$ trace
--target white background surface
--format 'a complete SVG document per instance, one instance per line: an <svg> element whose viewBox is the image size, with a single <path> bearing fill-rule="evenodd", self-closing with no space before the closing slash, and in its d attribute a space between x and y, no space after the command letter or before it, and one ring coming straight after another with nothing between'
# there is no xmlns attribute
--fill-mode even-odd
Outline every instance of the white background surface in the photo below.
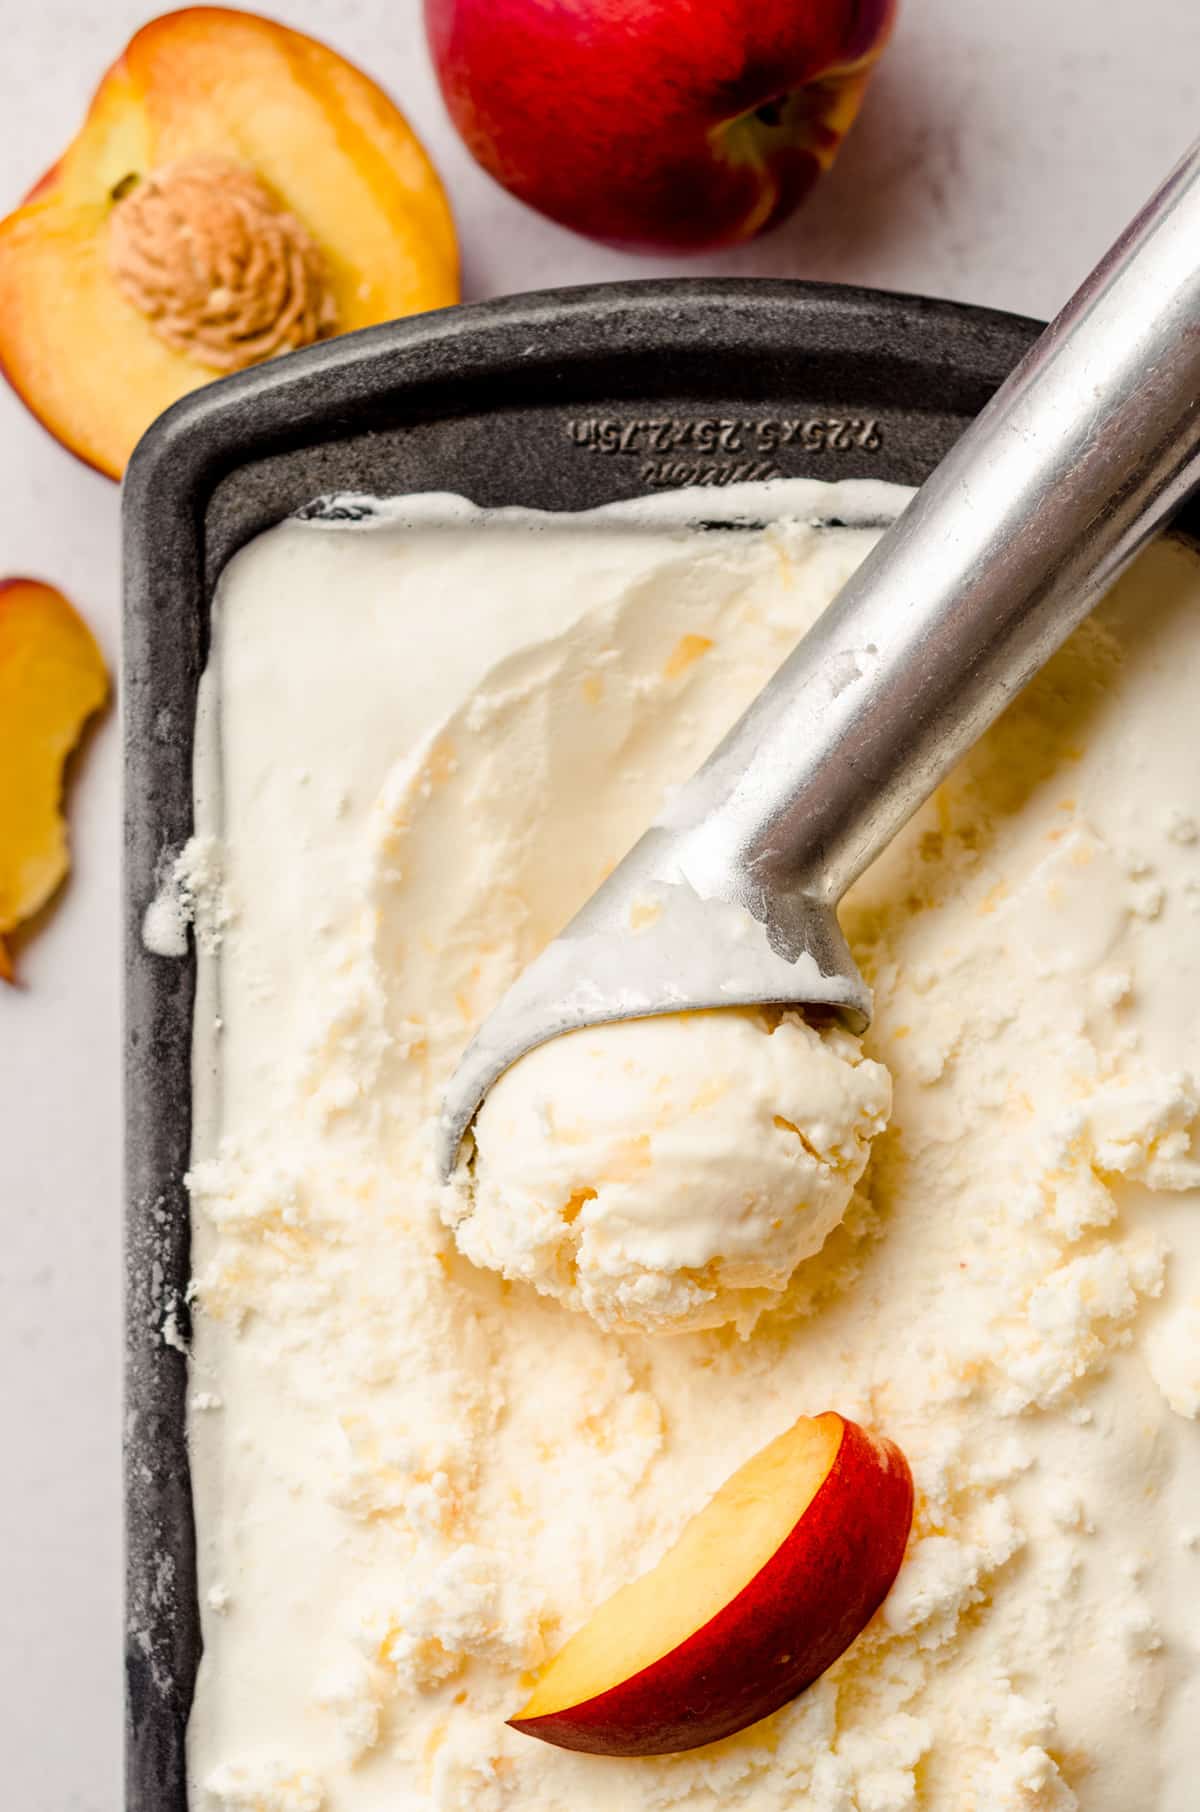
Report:
<svg viewBox="0 0 1200 1812"><path fill-rule="evenodd" d="M426 59L417 0L279 0L278 16L324 37L366 67L396 95L435 155L458 211L467 299L553 284L677 271L800 276L909 289L1043 315L1054 311L1200 126L1200 17L1192 0L906 0L898 34L840 164L804 214L767 241L698 262L632 258L592 246L526 213L473 167L447 125ZM92 734L70 791L76 871L62 897L18 953L23 989L0 992L0 1800L21 1812L114 1812L120 1796L120 1188L118 880L119 740L115 712ZM117 490L69 459L0 388L0 576L23 571L61 584L90 618L114 667L118 656ZM97 77L149 10L135 0L0 0L0 208L11 206L73 134ZM653 130L653 95L631 97Z"/></svg>

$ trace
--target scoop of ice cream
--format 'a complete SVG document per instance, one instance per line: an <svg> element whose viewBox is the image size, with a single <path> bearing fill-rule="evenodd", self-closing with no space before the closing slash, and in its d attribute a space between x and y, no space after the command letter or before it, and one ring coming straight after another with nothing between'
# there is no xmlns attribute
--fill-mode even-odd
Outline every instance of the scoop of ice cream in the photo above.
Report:
<svg viewBox="0 0 1200 1812"><path fill-rule="evenodd" d="M783 1292L797 1264L818 1251L842 1217L891 1105L890 1077L883 1066L864 1057L859 1040L836 1024L816 1029L794 1012L724 1009L615 1023L569 1033L529 1053L496 1081L476 1119L473 1144L445 1198L444 1214L467 1258L591 1314L603 1327L669 1332L736 1323L745 1330Z"/></svg>

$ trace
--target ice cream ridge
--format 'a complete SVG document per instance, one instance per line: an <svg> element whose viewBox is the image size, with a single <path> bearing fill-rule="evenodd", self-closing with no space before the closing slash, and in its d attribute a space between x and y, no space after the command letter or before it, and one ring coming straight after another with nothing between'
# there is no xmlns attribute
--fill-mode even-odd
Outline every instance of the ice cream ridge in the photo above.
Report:
<svg viewBox="0 0 1200 1812"><path fill-rule="evenodd" d="M886 487L785 482L552 517L431 498L335 506L268 531L223 574L197 726L196 839L179 861L173 898L194 916L199 953L191 1187L194 1291L189 1422L204 1649L187 1737L192 1799L207 1812L560 1812L718 1812L1192 1812L1197 1765L1194 1605L1200 1571L1200 1088L1200 780L1187 727L1200 676L1200 557L1180 539L1156 543L849 893L842 924L876 1001L868 1034L796 1010L735 1008L607 1025L554 1039L511 1066L487 1096L449 1187L432 1162L433 1130L454 1065L489 1011L662 811L852 572L906 496Z"/></svg>

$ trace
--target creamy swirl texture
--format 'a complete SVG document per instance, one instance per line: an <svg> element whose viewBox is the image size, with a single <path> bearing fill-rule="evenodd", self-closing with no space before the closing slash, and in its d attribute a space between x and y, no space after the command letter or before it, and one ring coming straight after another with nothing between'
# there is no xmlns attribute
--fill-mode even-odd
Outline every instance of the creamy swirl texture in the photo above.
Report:
<svg viewBox="0 0 1200 1812"><path fill-rule="evenodd" d="M582 1248L588 1202L548 1242L616 1305L636 1274L679 1281L678 1260L738 1256L728 1138L771 1138L800 1167L785 1121L795 1077L852 1079L829 1109L838 1191L809 1197L776 1255L791 1279L743 1323L657 1337L599 1324L534 1285L469 1264L442 1219L429 1138L448 1076L481 1017L590 893L719 738L874 542L863 520L896 508L895 493L785 485L656 501L580 519L480 513L446 501L400 505L361 524L286 523L242 550L223 577L199 728L197 849L180 871L201 915L193 1203L192 1453L204 1650L188 1741L194 1804L208 1812L791 1812L1194 1812L1199 1681L1193 1609L1200 1586L1200 1152L1200 778L1192 734L1200 675L1200 561L1180 543L1155 546L850 893L843 922L877 1003L863 1058L747 1021L658 1053L657 1067L719 1170L714 1191L685 1140L691 1194L661 1227L635 1188L595 1210L622 1253L611 1281ZM801 1414L831 1409L887 1431L909 1457L917 1489L913 1538L893 1591L861 1639L809 1692L762 1725L698 1754L631 1762L569 1754L508 1730L523 1678L612 1591L657 1560L727 1475ZM892 1073L893 1111L840 1217L858 1143L886 1105L878 1064ZM752 1086L706 1121L698 1090L746 1062ZM515 1135L538 1140L536 1097L513 1073ZM620 1143L617 1106L587 1162L592 1186ZM688 523L722 517L759 526L702 532Z"/></svg>
<svg viewBox="0 0 1200 1812"><path fill-rule="evenodd" d="M744 1332L781 1297L798 1263L816 1254L842 1219L890 1107L890 1080L883 1066L863 1057L859 1039L834 1024L817 1030L796 1013L728 1009L621 1022L571 1033L533 1051L497 1080L476 1118L470 1158L449 1190L443 1212L465 1257L591 1314L601 1326L669 1333L734 1323Z"/></svg>

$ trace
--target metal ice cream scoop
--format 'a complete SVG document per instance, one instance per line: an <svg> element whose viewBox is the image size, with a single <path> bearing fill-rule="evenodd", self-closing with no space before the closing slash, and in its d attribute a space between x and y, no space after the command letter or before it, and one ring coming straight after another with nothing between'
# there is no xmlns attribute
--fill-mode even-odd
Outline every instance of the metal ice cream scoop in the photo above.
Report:
<svg viewBox="0 0 1200 1812"><path fill-rule="evenodd" d="M1089 611L1137 551L1200 483L1200 143L1196 144L1073 297L720 745L571 922L520 977L483 1025L452 1078L437 1131L442 1174L453 1171L462 1139L492 1083L523 1054L564 1032L591 1024L700 1008L765 1003L835 1008L858 1030L868 1023L872 1001L835 916L842 894Z"/></svg>

